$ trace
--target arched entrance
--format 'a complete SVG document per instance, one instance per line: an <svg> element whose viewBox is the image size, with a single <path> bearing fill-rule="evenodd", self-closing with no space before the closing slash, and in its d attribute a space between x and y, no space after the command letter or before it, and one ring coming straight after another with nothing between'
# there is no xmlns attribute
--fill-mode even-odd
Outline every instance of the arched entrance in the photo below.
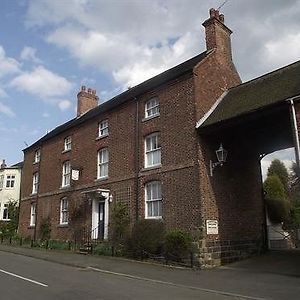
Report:
<svg viewBox="0 0 300 300"><path fill-rule="evenodd" d="M299 141L297 115L299 110L300 88L298 83L300 78L300 62L231 89L220 98L218 104L197 123L197 128L199 136L199 150L200 184L204 233L204 245L203 250L209 254L207 258L217 263L226 263L268 248L267 227L265 216L265 206L262 186L260 162L262 157L272 152L288 148L295 148L297 162L299 163ZM215 151L219 148L220 142L228 152L227 161L221 166L214 168L212 177L210 173L210 161L216 161ZM205 228L207 220L215 220L218 224L218 230L213 234Z"/></svg>

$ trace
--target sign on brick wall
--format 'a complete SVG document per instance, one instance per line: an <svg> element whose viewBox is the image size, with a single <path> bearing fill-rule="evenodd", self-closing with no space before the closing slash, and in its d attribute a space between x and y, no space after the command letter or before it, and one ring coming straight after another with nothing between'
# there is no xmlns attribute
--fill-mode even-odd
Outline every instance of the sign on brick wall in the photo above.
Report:
<svg viewBox="0 0 300 300"><path fill-rule="evenodd" d="M72 180L76 180L75 181L79 180L79 170L77 170L73 169L72 172Z"/></svg>
<svg viewBox="0 0 300 300"><path fill-rule="evenodd" d="M207 234L218 234L218 220L206 220L206 230Z"/></svg>

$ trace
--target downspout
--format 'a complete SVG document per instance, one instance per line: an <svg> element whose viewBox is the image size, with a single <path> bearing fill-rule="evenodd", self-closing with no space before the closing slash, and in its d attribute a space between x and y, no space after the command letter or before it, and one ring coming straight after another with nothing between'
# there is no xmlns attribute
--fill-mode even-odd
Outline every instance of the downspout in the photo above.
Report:
<svg viewBox="0 0 300 300"><path fill-rule="evenodd" d="M38 206L39 198L40 188L41 176L40 172L41 158L40 161L38 163L38 183L37 192L36 201L35 214L35 218L34 235L34 242L36 241L37 235L38 216ZM40 146L41 155L42 157L42 151Z"/></svg>
<svg viewBox="0 0 300 300"><path fill-rule="evenodd" d="M135 156L135 221L138 221L139 215L139 176L138 178L139 170L139 155L140 157L139 148L139 102L137 98L135 96L134 100L136 101L136 106L135 125L135 152L134 150Z"/></svg>
<svg viewBox="0 0 300 300"><path fill-rule="evenodd" d="M267 221L267 207L266 202L263 185L262 177L261 160L264 158L265 154L262 154L259 158L259 164L261 183L261 193L263 204L263 225L262 223L263 229L263 235L262 240L263 244L262 249L265 253L269 248L270 250L269 243L269 237Z"/></svg>
<svg viewBox="0 0 300 300"><path fill-rule="evenodd" d="M18 211L18 221L17 234L19 234L20 222L20 208L21 204L22 188L22 178L23 174L24 158L23 160L23 164L20 170L20 181L19 196Z"/></svg>
<svg viewBox="0 0 300 300"><path fill-rule="evenodd" d="M296 163L299 168L300 166L300 148L299 137L299 133L297 125L297 119L295 110L294 101L295 98L292 98L288 100L290 102L292 127L293 127L294 142L295 148L295 153Z"/></svg>

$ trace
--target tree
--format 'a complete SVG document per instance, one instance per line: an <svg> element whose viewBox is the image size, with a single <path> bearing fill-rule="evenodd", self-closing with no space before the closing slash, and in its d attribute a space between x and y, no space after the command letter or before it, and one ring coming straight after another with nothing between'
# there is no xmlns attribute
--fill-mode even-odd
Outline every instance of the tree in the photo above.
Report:
<svg viewBox="0 0 300 300"><path fill-rule="evenodd" d="M291 170L292 171L290 177L290 196L292 203L298 206L300 206L300 167L295 163L293 163Z"/></svg>
<svg viewBox="0 0 300 300"><path fill-rule="evenodd" d="M124 203L120 202L119 202L117 203L116 203L112 210L111 219L111 234L110 238L114 246L117 246L124 243L128 237L129 233L129 228L130 220L129 215L128 208Z"/></svg>
<svg viewBox="0 0 300 300"><path fill-rule="evenodd" d="M268 175L268 176L264 183L264 190L265 198L267 206L268 214L270 220L273 224L284 222L287 218L289 214L290 208L290 204L287 200L287 195L284 186L281 181L277 175Z"/></svg>
<svg viewBox="0 0 300 300"><path fill-rule="evenodd" d="M268 169L267 177L268 176L277 175L283 185L285 192L288 193L289 187L289 176L288 171L283 162L282 162L278 159L276 159L272 161L270 166Z"/></svg>
<svg viewBox="0 0 300 300"><path fill-rule="evenodd" d="M295 163L293 163L291 170L292 171L290 177L290 192L289 196L290 196L291 207L288 218L285 222L284 224L284 228L292 232L293 231L300 228L300 167Z"/></svg>
<svg viewBox="0 0 300 300"><path fill-rule="evenodd" d="M16 201L10 201L8 204L8 215L10 220L7 222L5 222L1 223L0 230L0 235L4 236L5 237L14 237L17 233L19 217L19 209L18 202Z"/></svg>

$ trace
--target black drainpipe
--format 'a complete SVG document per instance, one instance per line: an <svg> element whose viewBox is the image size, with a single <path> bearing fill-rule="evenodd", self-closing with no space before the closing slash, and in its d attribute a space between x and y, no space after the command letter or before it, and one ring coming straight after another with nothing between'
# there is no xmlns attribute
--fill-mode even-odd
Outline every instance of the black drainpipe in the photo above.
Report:
<svg viewBox="0 0 300 300"><path fill-rule="evenodd" d="M135 156L135 221L138 221L139 215L139 175L138 177L139 171L139 157L140 155L139 150L140 152L139 143L139 103L137 98L135 97L134 99L136 103L135 126L135 150L134 148Z"/></svg>
<svg viewBox="0 0 300 300"><path fill-rule="evenodd" d="M42 153L42 147L40 147L40 159L38 163L38 185L36 198L35 215L35 221L34 232L34 236L33 240L36 241L37 237L37 233L38 217L38 204L39 200L40 186L41 178L40 169Z"/></svg>

